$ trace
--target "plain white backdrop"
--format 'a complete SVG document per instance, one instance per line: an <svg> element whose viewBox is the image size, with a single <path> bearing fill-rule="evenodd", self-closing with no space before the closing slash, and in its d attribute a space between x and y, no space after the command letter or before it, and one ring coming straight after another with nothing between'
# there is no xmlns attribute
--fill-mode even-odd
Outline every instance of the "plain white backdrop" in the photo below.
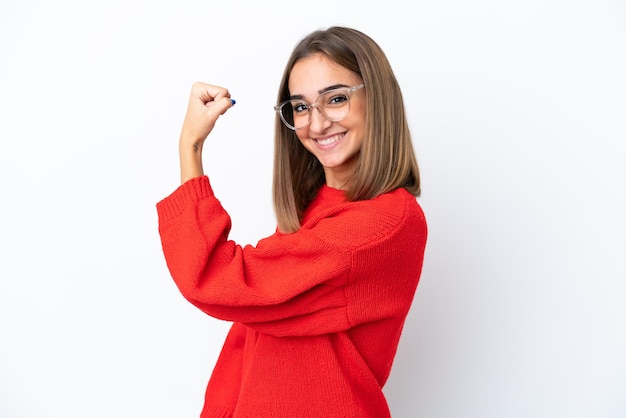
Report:
<svg viewBox="0 0 626 418"><path fill-rule="evenodd" d="M402 87L423 178L422 204L431 228L423 274L386 390L394 418L617 418L626 416L626 168L626 4L619 0L467 1L372 1L322 0L314 2L114 1L103 2L2 0L0 10L0 418L197 417L206 383L229 324L204 316L180 296L165 266L158 237L155 204L178 187L177 139L192 82L200 80L228 87L238 104L220 119L205 148L205 166L217 193L233 219L232 239L253 244L274 230L271 191L274 102L284 64L295 43L310 31L336 24L352 26L371 35L385 50Z"/></svg>

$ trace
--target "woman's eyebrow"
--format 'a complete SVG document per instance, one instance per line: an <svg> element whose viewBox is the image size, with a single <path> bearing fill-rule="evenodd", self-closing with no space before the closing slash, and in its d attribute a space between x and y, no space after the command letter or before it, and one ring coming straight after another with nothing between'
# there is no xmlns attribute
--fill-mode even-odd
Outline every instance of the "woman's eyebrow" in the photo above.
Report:
<svg viewBox="0 0 626 418"><path fill-rule="evenodd" d="M327 91L332 90L339 88L341 88L350 87L344 84L336 84L327 87L323 89L318 91L319 94L321 94Z"/></svg>
<svg viewBox="0 0 626 418"><path fill-rule="evenodd" d="M338 88L342 88L349 87L348 85L342 84L333 84L335 85L328 86L318 91L319 94L322 94L328 91L333 90ZM304 96L300 94L296 94L298 95L291 95L288 100L303 100Z"/></svg>

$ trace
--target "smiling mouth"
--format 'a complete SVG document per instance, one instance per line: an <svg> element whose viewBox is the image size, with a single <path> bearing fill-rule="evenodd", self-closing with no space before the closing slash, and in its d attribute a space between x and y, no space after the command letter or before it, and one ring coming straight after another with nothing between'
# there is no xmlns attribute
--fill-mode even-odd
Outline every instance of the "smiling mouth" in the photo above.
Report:
<svg viewBox="0 0 626 418"><path fill-rule="evenodd" d="M331 145L341 140L345 135L345 133L340 133L342 134L338 134L325 138L319 139L315 139L313 140L319 144L319 145L326 146Z"/></svg>

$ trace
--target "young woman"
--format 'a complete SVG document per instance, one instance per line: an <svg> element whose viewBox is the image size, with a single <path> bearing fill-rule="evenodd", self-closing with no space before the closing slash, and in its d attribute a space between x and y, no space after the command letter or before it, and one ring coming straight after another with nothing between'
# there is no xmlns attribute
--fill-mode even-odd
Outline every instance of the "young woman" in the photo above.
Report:
<svg viewBox="0 0 626 418"><path fill-rule="evenodd" d="M171 274L184 297L207 314L233 323L209 382L201 417L305 417L309 418L356 417L384 418L391 416L382 389L389 375L403 326L420 278L427 233L424 215L416 200L420 190L419 172L406 119L401 91L383 51L370 37L352 28L334 27L312 33L299 42L287 64L278 94L273 189L277 231L254 246L241 246L228 239L230 219L213 192L202 166L202 148L218 117L234 105L226 88L195 82L179 139L181 186L157 205L162 248Z"/></svg>

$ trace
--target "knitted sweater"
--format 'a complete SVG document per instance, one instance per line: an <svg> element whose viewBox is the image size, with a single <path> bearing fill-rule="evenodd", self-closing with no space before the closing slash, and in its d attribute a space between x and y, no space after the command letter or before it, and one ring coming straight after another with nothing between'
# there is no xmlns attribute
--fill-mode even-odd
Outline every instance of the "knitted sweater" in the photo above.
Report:
<svg viewBox="0 0 626 418"><path fill-rule="evenodd" d="M389 375L403 326L420 277L427 233L424 215L415 198L402 188L370 200L347 202L342 191L323 186L304 214L301 229L293 234L275 233L253 245L241 246L228 239L231 220L213 193L207 176L190 179L157 205L161 242L168 268L179 290L188 301L210 316L233 322L208 384L202 418L250 417L324 418L364 417L383 418L391 416L382 389Z"/></svg>

